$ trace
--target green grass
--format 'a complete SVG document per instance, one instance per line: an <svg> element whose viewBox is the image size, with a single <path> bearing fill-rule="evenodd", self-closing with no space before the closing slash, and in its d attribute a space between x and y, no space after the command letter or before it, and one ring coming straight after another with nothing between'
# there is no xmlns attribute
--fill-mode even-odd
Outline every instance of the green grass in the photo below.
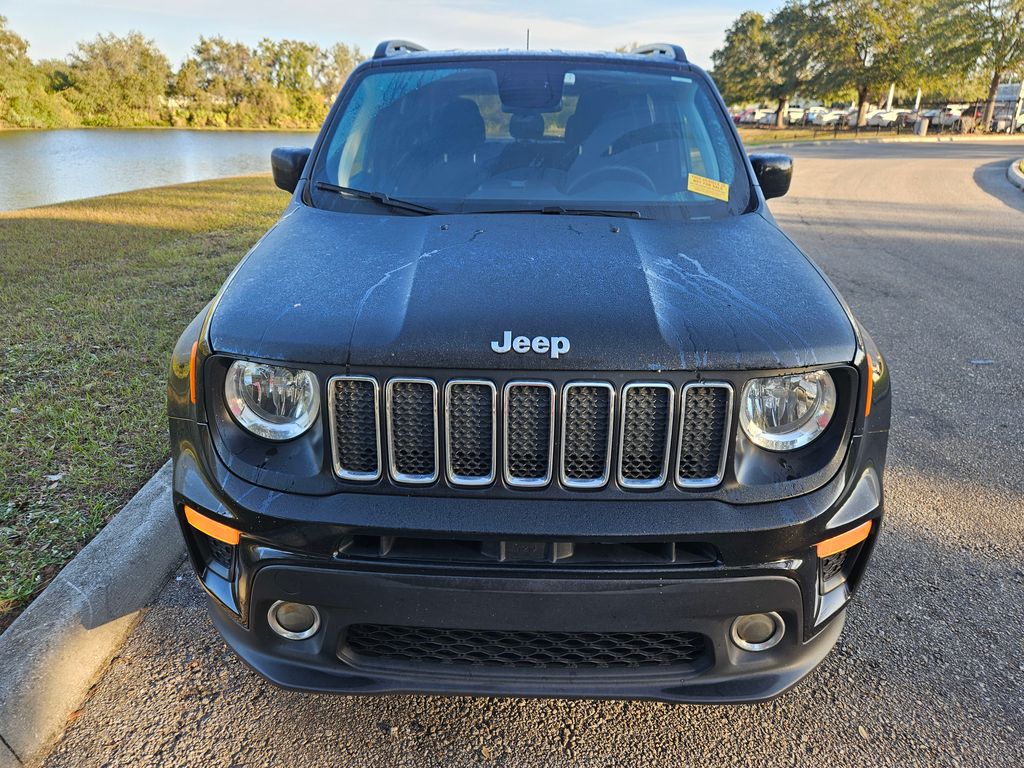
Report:
<svg viewBox="0 0 1024 768"><path fill-rule="evenodd" d="M246 177L147 190L15 212L0 213L0 565L0 631L7 626L18 613L169 457L165 407L166 366L174 341L256 239L273 223L287 201L266 177Z"/></svg>
<svg viewBox="0 0 1024 768"><path fill-rule="evenodd" d="M745 146L753 146L777 143L782 141L813 140L814 136L813 130L792 128L777 129L773 128L764 128L738 127L738 131ZM821 138L825 138L824 134L819 133Z"/></svg>
<svg viewBox="0 0 1024 768"><path fill-rule="evenodd" d="M873 128L863 128L858 131L847 129L842 129L837 132L829 128L794 127L778 129L772 128L738 127L740 135L746 146L753 146L794 141L846 140L859 139L886 138L898 136L893 131L885 130L878 132ZM902 136L911 136L912 132L908 129L902 132Z"/></svg>

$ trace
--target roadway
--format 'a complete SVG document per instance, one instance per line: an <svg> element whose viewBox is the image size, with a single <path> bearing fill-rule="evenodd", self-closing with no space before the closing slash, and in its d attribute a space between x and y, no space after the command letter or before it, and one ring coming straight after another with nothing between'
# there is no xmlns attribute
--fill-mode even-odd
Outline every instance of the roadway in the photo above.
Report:
<svg viewBox="0 0 1024 768"><path fill-rule="evenodd" d="M642 703L413 696L359 698L301 694L277 689L246 669L215 634L190 571L169 583L45 761L45 766L362 766L865 765L1014 765L1024 760L1024 560L1024 440L1021 435L1024 366L1024 195L1004 178L1008 161L1024 156L1024 142L803 145L794 149L795 177L791 195L770 205L785 230L826 270L886 354L894 383L894 410L887 492L887 522L873 564L836 651L793 692L769 703L742 707L695 707Z"/></svg>

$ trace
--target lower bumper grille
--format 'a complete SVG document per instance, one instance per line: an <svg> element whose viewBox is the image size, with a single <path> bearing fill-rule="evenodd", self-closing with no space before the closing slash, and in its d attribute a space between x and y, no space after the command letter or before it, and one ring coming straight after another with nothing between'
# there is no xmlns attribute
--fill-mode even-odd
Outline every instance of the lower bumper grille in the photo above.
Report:
<svg viewBox="0 0 1024 768"><path fill-rule="evenodd" d="M367 659L440 664L551 669L600 669L677 666L692 667L705 659L709 652L703 635L687 632L555 632L457 629L364 624L356 624L348 627L346 641L348 652Z"/></svg>

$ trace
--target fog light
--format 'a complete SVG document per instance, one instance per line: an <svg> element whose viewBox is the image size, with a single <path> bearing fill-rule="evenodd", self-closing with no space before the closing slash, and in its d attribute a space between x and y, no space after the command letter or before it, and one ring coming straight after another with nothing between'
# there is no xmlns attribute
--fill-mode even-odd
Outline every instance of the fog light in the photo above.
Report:
<svg viewBox="0 0 1024 768"><path fill-rule="evenodd" d="M776 646L784 636L785 630L785 625L780 615L774 612L739 616L733 621L731 629L731 639L741 649L754 652L767 650Z"/></svg>
<svg viewBox="0 0 1024 768"><path fill-rule="evenodd" d="M281 637L292 640L301 640L310 637L316 633L320 626L320 617L316 608L309 605L283 601L277 601L270 608L268 612L268 622L272 630Z"/></svg>

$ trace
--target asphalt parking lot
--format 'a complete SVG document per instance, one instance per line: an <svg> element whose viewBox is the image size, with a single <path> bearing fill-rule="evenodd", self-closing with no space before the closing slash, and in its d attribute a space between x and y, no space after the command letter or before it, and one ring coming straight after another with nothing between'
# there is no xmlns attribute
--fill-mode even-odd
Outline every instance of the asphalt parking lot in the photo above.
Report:
<svg viewBox="0 0 1024 768"><path fill-rule="evenodd" d="M770 703L743 707L696 707L641 703L412 696L359 698L300 694L277 689L253 674L227 650L208 620L199 588L185 569L165 589L44 763L48 766L392 766L835 765L1010 766L1024 761L1024 522L1024 445L1020 419L1024 395L1024 195L1004 177L1007 162L1024 155L1021 143L837 144L792 148L797 170L791 195L771 204L785 229L829 274L888 357L894 384L894 411L887 493L887 523L873 565L834 654L797 689Z"/></svg>

